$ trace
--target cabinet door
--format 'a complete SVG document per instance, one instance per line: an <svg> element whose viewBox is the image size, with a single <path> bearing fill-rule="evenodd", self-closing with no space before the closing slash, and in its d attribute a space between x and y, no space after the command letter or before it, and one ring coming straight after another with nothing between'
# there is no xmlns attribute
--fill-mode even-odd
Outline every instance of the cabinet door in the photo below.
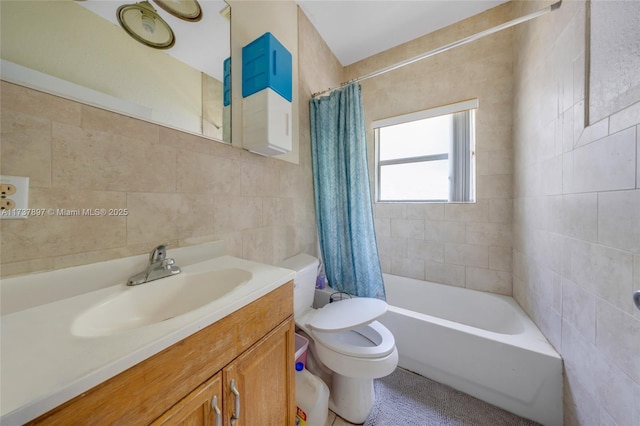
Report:
<svg viewBox="0 0 640 426"><path fill-rule="evenodd" d="M224 401L225 425L246 426L270 426L295 425L294 354L295 350L293 321L289 320L279 326L231 363L223 370L224 386Z"/></svg>
<svg viewBox="0 0 640 426"><path fill-rule="evenodd" d="M222 426L222 373L220 372L214 376L192 392L152 423L153 426L166 425L205 426Z"/></svg>

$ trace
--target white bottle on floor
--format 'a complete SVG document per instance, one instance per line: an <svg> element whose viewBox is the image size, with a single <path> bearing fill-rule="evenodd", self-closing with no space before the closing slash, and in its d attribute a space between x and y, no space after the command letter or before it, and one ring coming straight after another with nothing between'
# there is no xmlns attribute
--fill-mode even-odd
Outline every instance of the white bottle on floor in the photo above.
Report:
<svg viewBox="0 0 640 426"><path fill-rule="evenodd" d="M303 363L300 362L296 364L296 371L295 375L296 383L296 401L297 407L296 426L324 426L328 415L328 408L329 390L326 384L319 378L311 373L305 368Z"/></svg>

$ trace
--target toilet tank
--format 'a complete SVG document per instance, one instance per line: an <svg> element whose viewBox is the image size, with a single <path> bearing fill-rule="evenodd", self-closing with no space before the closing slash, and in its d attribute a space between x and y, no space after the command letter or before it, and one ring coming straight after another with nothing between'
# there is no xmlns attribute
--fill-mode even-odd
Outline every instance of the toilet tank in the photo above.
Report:
<svg viewBox="0 0 640 426"><path fill-rule="evenodd" d="M295 271L296 275L294 279L294 317L303 313L312 306L315 293L315 286L319 262L318 258L302 253L284 260L277 264L277 266Z"/></svg>

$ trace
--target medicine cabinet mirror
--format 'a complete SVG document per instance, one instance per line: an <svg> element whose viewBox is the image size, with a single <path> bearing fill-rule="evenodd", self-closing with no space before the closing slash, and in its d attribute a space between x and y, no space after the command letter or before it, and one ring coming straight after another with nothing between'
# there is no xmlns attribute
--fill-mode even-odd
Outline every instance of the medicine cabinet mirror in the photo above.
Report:
<svg viewBox="0 0 640 426"><path fill-rule="evenodd" d="M2 79L11 82L137 118L222 141L231 143L231 124L230 105L223 106L225 60L230 57L230 7L222 0L198 0L203 16L196 22L180 19L167 12L154 1L150 0L150 4L172 29L176 38L174 47L164 50L154 49L135 40L118 24L116 12L120 6L135 3L135 0L121 1L86 0L82 1L42 1L4 0L0 2Z"/></svg>

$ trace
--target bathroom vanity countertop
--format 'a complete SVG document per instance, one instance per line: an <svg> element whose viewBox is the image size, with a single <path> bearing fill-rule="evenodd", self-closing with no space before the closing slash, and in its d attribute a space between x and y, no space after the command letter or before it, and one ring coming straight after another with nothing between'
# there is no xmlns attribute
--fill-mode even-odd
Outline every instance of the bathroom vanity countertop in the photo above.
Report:
<svg viewBox="0 0 640 426"><path fill-rule="evenodd" d="M125 290L125 284L115 285L14 312L1 317L1 352L0 377L2 393L0 423L4 425L22 424L35 418L219 320L293 279L295 272L229 256L222 256L183 267L183 273L232 268L245 269L253 274L250 280L224 296L206 305L184 314L161 322L107 336L93 337L79 337L72 334L72 324L75 318L86 310L107 298ZM152 286L154 281L141 285Z"/></svg>

